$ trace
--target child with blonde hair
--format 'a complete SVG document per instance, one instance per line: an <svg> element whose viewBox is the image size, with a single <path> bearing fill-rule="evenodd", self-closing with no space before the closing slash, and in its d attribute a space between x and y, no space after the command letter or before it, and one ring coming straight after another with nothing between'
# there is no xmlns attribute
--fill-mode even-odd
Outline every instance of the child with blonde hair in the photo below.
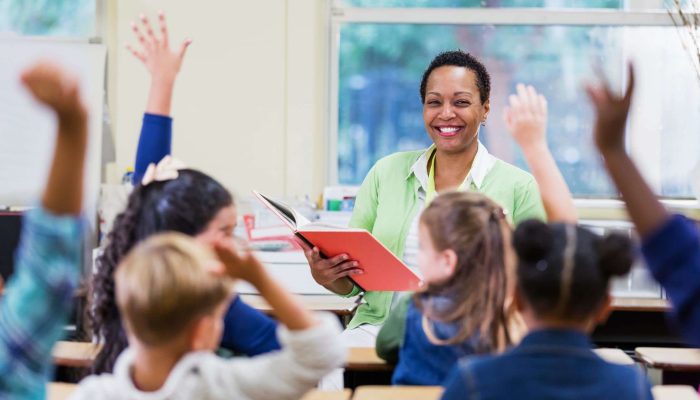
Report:
<svg viewBox="0 0 700 400"><path fill-rule="evenodd" d="M117 302L127 334L129 346L118 358L113 373L89 377L82 382L74 398L79 399L99 398L128 399L146 397L153 399L233 398L238 399L297 399L314 386L323 375L344 363L345 350L339 338L340 326L333 316L311 314L267 274L263 266L250 254L241 255L225 240L216 245L216 254L186 235L174 232L153 236L135 247L117 268L115 277ZM247 359L225 360L213 354L220 341L223 329L223 318L232 296L232 279L243 279L252 284L272 307L281 324L277 331L283 350Z"/></svg>

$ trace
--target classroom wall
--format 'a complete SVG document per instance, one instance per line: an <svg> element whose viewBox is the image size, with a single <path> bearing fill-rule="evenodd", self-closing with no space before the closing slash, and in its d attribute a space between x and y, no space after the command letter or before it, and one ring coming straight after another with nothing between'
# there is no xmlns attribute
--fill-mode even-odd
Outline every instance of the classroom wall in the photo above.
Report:
<svg viewBox="0 0 700 400"><path fill-rule="evenodd" d="M135 43L129 24L143 11L155 20L157 9L166 11L173 46L188 36L193 39L176 86L173 106L174 126L174 155L189 164L214 176L239 195L247 195L252 188L275 195L319 195L325 182L327 63L327 6L325 0L269 0L252 2L213 0L194 2L183 0L110 0L107 5L106 38L109 48L109 100L118 171L132 165L148 90L148 75L143 65L124 49L124 43Z"/></svg>

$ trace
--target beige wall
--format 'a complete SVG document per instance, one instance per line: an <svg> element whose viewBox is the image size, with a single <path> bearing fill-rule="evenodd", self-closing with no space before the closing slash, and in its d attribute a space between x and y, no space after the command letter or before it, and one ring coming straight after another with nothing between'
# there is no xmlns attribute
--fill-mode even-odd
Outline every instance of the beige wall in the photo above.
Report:
<svg viewBox="0 0 700 400"><path fill-rule="evenodd" d="M110 0L107 4L106 38L109 46L109 99L118 171L133 163L149 82L146 69L123 48L125 42L135 43L129 25L142 12L154 17L160 8L166 12L169 23L171 42L178 43L188 36L193 39L176 86L173 108L174 124L174 154L188 164L213 175L236 193L247 195L252 188L276 195L319 194L325 182L327 61L327 36L326 5L324 0L288 0L242 1L208 0L197 2L182 0Z"/></svg>

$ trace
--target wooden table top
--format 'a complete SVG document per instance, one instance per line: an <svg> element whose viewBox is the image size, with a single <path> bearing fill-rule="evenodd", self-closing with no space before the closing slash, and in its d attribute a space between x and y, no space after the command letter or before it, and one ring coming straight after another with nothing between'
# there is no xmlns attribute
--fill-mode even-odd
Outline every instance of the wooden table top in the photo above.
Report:
<svg viewBox="0 0 700 400"><path fill-rule="evenodd" d="M350 400L352 393L350 389L345 389L342 391L322 391L317 389L313 389L304 396L301 400Z"/></svg>
<svg viewBox="0 0 700 400"><path fill-rule="evenodd" d="M331 294L326 295L295 295L302 303L306 309L313 311L325 311L332 312L338 315L351 315L356 306L356 298L346 298ZM242 294L241 297L243 301L252 307L264 312L272 312L271 308L267 302L260 295L250 294Z"/></svg>
<svg viewBox="0 0 700 400"><path fill-rule="evenodd" d="M326 311L333 312L339 315L351 315L356 305L355 298L345 298L331 294L317 294L315 295L296 295L301 301L307 309L314 311ZM668 301L664 299L642 298L630 298L618 297L613 299L612 307L614 311L664 312L668 311L671 307ZM242 294L241 297L247 304L259 310L270 313L271 309L267 303L260 295L252 294Z"/></svg>
<svg viewBox="0 0 700 400"><path fill-rule="evenodd" d="M665 370L674 371L700 371L700 349L684 348L641 347L635 349L636 353L644 362L648 367Z"/></svg>
<svg viewBox="0 0 700 400"><path fill-rule="evenodd" d="M628 311L651 312L666 312L671 309L671 305L666 299L654 298L636 298L614 297L612 303L613 311Z"/></svg>
<svg viewBox="0 0 700 400"><path fill-rule="evenodd" d="M99 349L98 345L88 342L80 342L58 341L52 351L53 361L55 365L69 367L78 367L82 368L89 367L92 363Z"/></svg>
<svg viewBox="0 0 700 400"><path fill-rule="evenodd" d="M623 350L615 348L598 348L593 351L603 359L611 363L625 365L634 365L634 360L623 351Z"/></svg>
<svg viewBox="0 0 700 400"><path fill-rule="evenodd" d="M55 382L50 382L47 386L47 400L65 400L69 398L72 393L76 390L77 386L76 384L65 383Z"/></svg>
<svg viewBox="0 0 700 400"><path fill-rule="evenodd" d="M697 391L692 386L676 385L664 385L660 386L656 386L652 387L652 393L655 400L697 400L700 398Z"/></svg>
<svg viewBox="0 0 700 400"><path fill-rule="evenodd" d="M439 386L360 386L355 389L353 400L438 400L441 396L444 389Z"/></svg>
<svg viewBox="0 0 700 400"><path fill-rule="evenodd" d="M374 347L355 347L349 349L349 354L345 369L356 371L390 371L394 369L393 365L387 363L377 355Z"/></svg>
<svg viewBox="0 0 700 400"><path fill-rule="evenodd" d="M50 382L47 387L47 400L67 400L76 389L78 385L68 383ZM304 396L301 400L351 400L351 389L345 389L342 391L322 391L315 389L313 389Z"/></svg>

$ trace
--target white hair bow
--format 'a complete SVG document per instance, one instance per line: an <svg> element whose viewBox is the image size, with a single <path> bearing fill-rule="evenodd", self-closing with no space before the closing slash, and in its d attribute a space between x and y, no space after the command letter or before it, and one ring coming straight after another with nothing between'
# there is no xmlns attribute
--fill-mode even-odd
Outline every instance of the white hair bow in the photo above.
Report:
<svg viewBox="0 0 700 400"><path fill-rule="evenodd" d="M184 163L168 155L166 155L157 165L153 163L150 163L141 181L142 186L146 186L155 181L166 181L176 179L179 175L178 171L186 168Z"/></svg>

